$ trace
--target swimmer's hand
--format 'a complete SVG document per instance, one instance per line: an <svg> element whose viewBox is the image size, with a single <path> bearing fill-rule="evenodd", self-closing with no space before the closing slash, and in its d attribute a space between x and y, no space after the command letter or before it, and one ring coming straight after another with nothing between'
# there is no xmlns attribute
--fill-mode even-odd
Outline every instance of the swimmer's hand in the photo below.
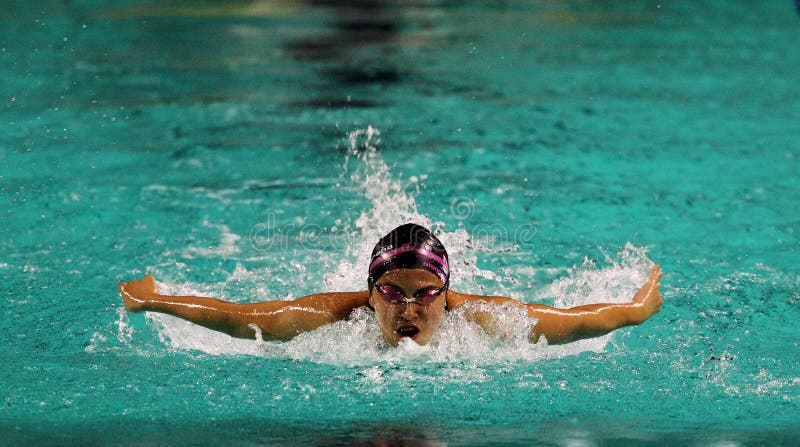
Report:
<svg viewBox="0 0 800 447"><path fill-rule="evenodd" d="M637 324L645 321L660 310L663 300L659 292L660 284L659 280L663 273L659 265L655 265L651 270L648 280L645 284L633 297L632 303L635 307L639 311L635 323Z"/></svg>
<svg viewBox="0 0 800 447"><path fill-rule="evenodd" d="M147 274L142 279L119 283L119 291L127 310L133 312L140 312L146 309L144 307L148 300L159 296L155 280L151 275Z"/></svg>

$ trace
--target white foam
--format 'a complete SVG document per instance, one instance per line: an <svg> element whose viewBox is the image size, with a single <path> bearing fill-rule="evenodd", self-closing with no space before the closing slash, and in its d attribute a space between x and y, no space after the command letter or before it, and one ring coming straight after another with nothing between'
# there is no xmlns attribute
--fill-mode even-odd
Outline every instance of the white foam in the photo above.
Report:
<svg viewBox="0 0 800 447"><path fill-rule="evenodd" d="M594 262L586 258L582 266L570 268L568 276L552 283L537 294L537 299L553 299L553 304L557 307L568 307L600 302L613 303L620 303L630 301L635 291L644 284L648 277L650 270L654 264L646 255L646 248L639 248L627 243L622 250L613 257L606 254L606 262L612 265L601 269L597 268Z"/></svg>
<svg viewBox="0 0 800 447"><path fill-rule="evenodd" d="M550 346L545 343L529 343L528 335L535 322L521 309L513 305L491 306L477 303L445 313L440 328L428 344L422 347L410 340L404 340L397 348L393 348L383 339L373 312L365 308L356 309L349 319L324 326L314 331L302 334L287 342L260 341L236 339L165 314L147 313L147 320L157 328L162 342L171 348L181 350L194 350L214 355L233 354L292 359L319 363L352 366L366 366L380 364L399 364L424 362L470 364L476 367L512 361L532 361L549 358L559 358L587 351L602 352L613 335L557 346ZM468 314L477 309L489 310L503 331L496 334L489 334L468 319Z"/></svg>

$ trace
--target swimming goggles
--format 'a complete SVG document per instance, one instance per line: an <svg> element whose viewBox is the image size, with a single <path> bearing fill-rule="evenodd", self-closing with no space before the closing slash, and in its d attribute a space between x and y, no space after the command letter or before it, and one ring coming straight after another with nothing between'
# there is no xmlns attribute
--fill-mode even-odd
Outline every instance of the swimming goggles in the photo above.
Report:
<svg viewBox="0 0 800 447"><path fill-rule="evenodd" d="M448 285L445 285L440 288L427 287L418 291L410 298L405 296L401 290L391 285L384 284L376 286L378 293L384 301L391 304L412 303L416 303L427 306L433 303L446 289Z"/></svg>

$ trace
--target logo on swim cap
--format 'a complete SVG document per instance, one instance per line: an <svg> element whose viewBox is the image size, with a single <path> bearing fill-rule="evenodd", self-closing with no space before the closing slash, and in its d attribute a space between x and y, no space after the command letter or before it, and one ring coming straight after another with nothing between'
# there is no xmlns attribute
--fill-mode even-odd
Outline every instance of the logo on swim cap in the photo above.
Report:
<svg viewBox="0 0 800 447"><path fill-rule="evenodd" d="M389 246L383 247L377 252L379 253L373 253L372 257L375 258L373 257L381 255L384 253L393 249L394 247L391 245L387 245Z"/></svg>

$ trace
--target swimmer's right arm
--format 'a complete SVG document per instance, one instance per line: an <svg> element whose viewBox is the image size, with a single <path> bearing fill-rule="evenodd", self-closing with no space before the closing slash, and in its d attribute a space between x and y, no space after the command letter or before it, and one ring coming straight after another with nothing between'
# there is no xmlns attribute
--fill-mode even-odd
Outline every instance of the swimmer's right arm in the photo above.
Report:
<svg viewBox="0 0 800 447"><path fill-rule="evenodd" d="M305 296L292 301L273 301L239 304L208 297L186 296L172 296L159 294L154 279L151 275L145 275L142 279L119 283L119 290L128 311L135 312L149 311L169 314L208 328L225 333L233 337L255 339L258 328L264 340L288 340L303 332L311 331L323 325L346 319L355 308L367 305L369 292L334 292Z"/></svg>

